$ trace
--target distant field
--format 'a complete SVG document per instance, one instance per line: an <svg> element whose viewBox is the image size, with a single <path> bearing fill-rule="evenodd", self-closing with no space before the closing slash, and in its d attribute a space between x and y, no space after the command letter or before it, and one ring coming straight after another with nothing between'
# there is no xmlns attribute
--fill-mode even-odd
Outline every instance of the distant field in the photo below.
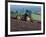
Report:
<svg viewBox="0 0 46 37"><path fill-rule="evenodd" d="M32 15L32 19L35 20L41 21L41 15L33 14Z"/></svg>
<svg viewBox="0 0 46 37"><path fill-rule="evenodd" d="M12 16L17 16L14 14L9 14Z"/></svg>
<svg viewBox="0 0 46 37"><path fill-rule="evenodd" d="M32 15L31 16L33 20L36 20L41 21L41 15L39 15L32 13ZM11 14L11 16L16 16L16 14Z"/></svg>

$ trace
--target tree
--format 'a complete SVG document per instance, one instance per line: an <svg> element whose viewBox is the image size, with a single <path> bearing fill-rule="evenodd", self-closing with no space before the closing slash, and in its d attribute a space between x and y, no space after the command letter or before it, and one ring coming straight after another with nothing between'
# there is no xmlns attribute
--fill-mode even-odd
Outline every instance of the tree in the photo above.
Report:
<svg viewBox="0 0 46 37"><path fill-rule="evenodd" d="M26 10L27 15L30 16L31 16L32 11L30 10Z"/></svg>

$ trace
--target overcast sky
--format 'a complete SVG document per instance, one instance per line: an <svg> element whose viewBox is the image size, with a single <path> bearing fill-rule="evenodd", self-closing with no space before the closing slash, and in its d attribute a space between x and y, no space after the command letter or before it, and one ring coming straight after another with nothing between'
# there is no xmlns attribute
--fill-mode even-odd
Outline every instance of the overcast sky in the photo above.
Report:
<svg viewBox="0 0 46 37"><path fill-rule="evenodd" d="M32 11L33 12L41 12L41 6L30 6L26 5L28 6L24 5L10 5L10 10L13 11L17 11L15 10L20 11L25 11L27 9Z"/></svg>

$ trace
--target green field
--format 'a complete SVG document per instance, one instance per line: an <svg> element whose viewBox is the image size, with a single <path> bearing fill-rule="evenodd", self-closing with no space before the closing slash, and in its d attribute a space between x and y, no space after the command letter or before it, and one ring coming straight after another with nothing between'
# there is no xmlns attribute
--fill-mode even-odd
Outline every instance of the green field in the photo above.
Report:
<svg viewBox="0 0 46 37"><path fill-rule="evenodd" d="M32 13L31 16L33 20L36 20L41 21L41 15L39 15ZM11 16L16 16L18 14L11 14ZM19 16L21 16L20 13Z"/></svg>
<svg viewBox="0 0 46 37"><path fill-rule="evenodd" d="M35 20L41 21L41 15L33 14L32 15L32 19Z"/></svg>

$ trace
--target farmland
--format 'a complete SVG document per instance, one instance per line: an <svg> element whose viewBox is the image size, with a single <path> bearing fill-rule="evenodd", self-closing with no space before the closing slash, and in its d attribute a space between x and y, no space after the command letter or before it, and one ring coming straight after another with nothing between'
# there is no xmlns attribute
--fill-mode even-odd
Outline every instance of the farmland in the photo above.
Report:
<svg viewBox="0 0 46 37"><path fill-rule="evenodd" d="M40 22L41 18L40 20L40 15L32 14L31 16L34 21L32 22L28 21L16 20L15 18L15 14L11 14L11 19L10 17L11 21L11 29L12 33L14 31L28 31L37 30L41 30L41 20ZM35 20L36 20L36 21L35 22Z"/></svg>
<svg viewBox="0 0 46 37"><path fill-rule="evenodd" d="M10 26L10 30L11 32L18 31L30 31L41 30L41 6L37 6L31 5L32 6L24 5L10 5L10 24L11 22Z"/></svg>

